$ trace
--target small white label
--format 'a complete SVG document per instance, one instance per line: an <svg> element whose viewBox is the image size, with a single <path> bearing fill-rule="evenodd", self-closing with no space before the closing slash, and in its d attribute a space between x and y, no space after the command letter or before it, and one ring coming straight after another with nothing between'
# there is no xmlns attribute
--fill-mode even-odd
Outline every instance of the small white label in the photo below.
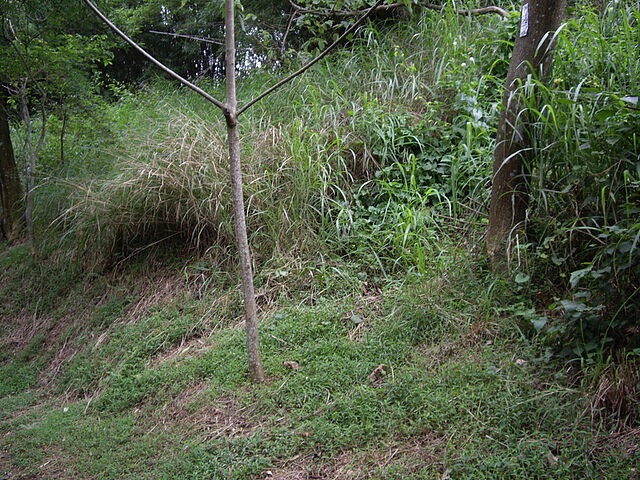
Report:
<svg viewBox="0 0 640 480"><path fill-rule="evenodd" d="M525 2L522 9L520 29L520 34L519 32L520 37L523 37L527 35L529 26L529 4Z"/></svg>

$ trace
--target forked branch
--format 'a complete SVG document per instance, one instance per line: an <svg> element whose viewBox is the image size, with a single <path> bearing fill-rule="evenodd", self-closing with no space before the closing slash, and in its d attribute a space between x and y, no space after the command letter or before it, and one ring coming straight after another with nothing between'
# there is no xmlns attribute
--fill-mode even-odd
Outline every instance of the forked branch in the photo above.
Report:
<svg viewBox="0 0 640 480"><path fill-rule="evenodd" d="M228 135L229 157L235 226L242 277L242 285L245 308L245 322L247 334L247 348L249 364L249 373L253 383L263 383L265 376L261 362L257 318L257 310L253 279L252 262L247 233L240 152L240 141L238 129L238 115L251 106L277 89L303 73L323 58L363 22L384 0L380 0L372 7L339 38L313 60L297 71L282 80L252 100L241 109L237 111L235 59L235 32L234 0L225 0L225 39L226 103L222 103L157 60L127 36L106 17L98 9L90 0L84 0L97 16L116 33L161 70L199 94L221 109L226 119Z"/></svg>

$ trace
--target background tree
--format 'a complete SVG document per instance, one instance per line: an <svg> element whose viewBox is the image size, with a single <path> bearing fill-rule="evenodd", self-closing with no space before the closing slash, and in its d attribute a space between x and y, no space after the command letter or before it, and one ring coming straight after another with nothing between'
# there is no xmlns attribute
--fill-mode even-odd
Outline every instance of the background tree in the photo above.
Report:
<svg viewBox="0 0 640 480"><path fill-rule="evenodd" d="M91 22L81 21L78 6L55 0L40 2L27 0L3 5L0 17L2 24L2 42L0 46L0 68L2 75L4 106L13 105L15 116L24 127L20 152L25 165L25 219L32 253L35 254L33 215L34 206L33 193L36 183L37 160L44 145L48 117L56 110L66 120L68 108L86 103L95 92L95 76L98 65L104 66L109 63L111 56L105 37L91 34ZM3 121L9 118L8 109L4 108Z"/></svg>
<svg viewBox="0 0 640 480"><path fill-rule="evenodd" d="M151 0L143 2L124 0L110 2L110 18L134 41L149 51L155 52L165 65L185 78L210 78L223 79L225 70L224 11L224 2L204 0ZM237 65L240 72L245 72L253 66L265 66L279 64L280 48L290 6L286 0L271 1L257 0L246 0L238 4L238 28L236 38L238 54ZM153 69L152 64L146 59L141 60L135 51L125 42L120 42L114 52L114 62L105 72L118 81L133 84L143 81Z"/></svg>
<svg viewBox="0 0 640 480"><path fill-rule="evenodd" d="M511 245L516 235L523 230L528 203L527 172L526 165L532 159L531 142L527 128L527 113L523 105L522 97L525 93L525 87L530 89L534 87L534 80L544 81L549 73L555 41L555 33L559 27L566 7L566 0L535 0L524 4L507 77L506 85L496 138L496 147L494 155L493 174L487 241L488 253L496 265L508 260Z"/></svg>
<svg viewBox="0 0 640 480"><path fill-rule="evenodd" d="M9 114L7 102L8 95L5 89L0 84L0 224L3 237L10 242L16 239L19 236L21 215L18 205L22 196L22 191L17 167L10 135Z"/></svg>

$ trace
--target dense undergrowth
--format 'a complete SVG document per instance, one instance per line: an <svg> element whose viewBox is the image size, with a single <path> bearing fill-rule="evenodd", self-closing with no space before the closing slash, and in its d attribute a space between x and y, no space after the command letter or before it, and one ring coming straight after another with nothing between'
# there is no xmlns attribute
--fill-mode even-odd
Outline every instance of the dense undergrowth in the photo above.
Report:
<svg viewBox="0 0 640 480"><path fill-rule="evenodd" d="M552 82L546 86L533 83L525 90L534 119L535 165L531 165L531 205L528 241L514 250L513 278L491 274L482 250L495 129L516 21L491 17L471 18L448 13L423 12L409 23L364 31L352 45L245 114L241 125L250 241L254 254L266 385L250 386L246 376L241 300L230 214L223 118L196 97L155 78L140 92L119 91L119 101L98 106L91 129L79 117L67 127L64 163L59 160L60 125L52 118L36 197L39 258L32 258L26 245L3 245L0 254L0 422L1 442L0 473L11 478L555 478L637 478L638 459L638 204L640 114L630 99L638 93L639 12L616 4L602 10L576 6L560 35ZM239 99L249 98L274 80L274 73L262 72L243 79Z"/></svg>

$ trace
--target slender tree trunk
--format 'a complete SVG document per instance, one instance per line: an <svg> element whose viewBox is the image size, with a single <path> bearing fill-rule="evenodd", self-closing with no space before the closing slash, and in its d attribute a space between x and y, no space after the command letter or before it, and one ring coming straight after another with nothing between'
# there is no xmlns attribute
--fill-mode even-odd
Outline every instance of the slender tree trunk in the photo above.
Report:
<svg viewBox="0 0 640 480"><path fill-rule="evenodd" d="M10 242L14 241L19 235L21 227L21 214L18 206L22 196L22 192L20 180L10 136L10 132L7 102L7 92L0 85L0 225L3 237Z"/></svg>
<svg viewBox="0 0 640 480"><path fill-rule="evenodd" d="M60 144L60 164L64 166L65 160L65 139L67 120L67 115L65 106L62 100L60 105L61 113L61 128L59 140Z"/></svg>
<svg viewBox="0 0 640 480"><path fill-rule="evenodd" d="M245 311L245 320L247 339L248 362L250 378L255 383L263 383L265 378L260 355L257 315L250 250L247 232L243 188L237 113L235 61L235 37L234 0L226 0L225 29L226 107L224 111L228 133L229 155L236 237L240 259L241 272Z"/></svg>
<svg viewBox="0 0 640 480"><path fill-rule="evenodd" d="M30 114L27 97L28 83L25 79L19 92L21 116L26 128L25 139L25 146L24 150L27 157L27 162L25 166L26 187L25 204L25 217L28 239L32 256L36 256L37 252L36 248L34 222L33 214L34 206L34 197L37 158L44 145L46 133L46 122L45 95L42 91L41 102L42 123L37 144L34 145L33 138L33 123Z"/></svg>
<svg viewBox="0 0 640 480"><path fill-rule="evenodd" d="M528 191L526 165L531 156L531 142L527 132L527 116L523 109L521 88L529 76L544 82L549 72L555 40L554 32L558 29L565 10L566 0L533 0L524 4L521 15L519 32L516 38L507 78L506 87L503 99L503 109L500 117L496 140L493 169L493 178L487 237L487 250L495 267L502 268L508 266L511 248L517 235L523 232L528 204Z"/></svg>
<svg viewBox="0 0 640 480"><path fill-rule="evenodd" d="M26 80L19 91L20 103L20 109L22 120L25 126L25 130L24 151L28 157L25 166L26 191L25 198L25 218L27 233L32 255L35 255L35 241L33 223L33 191L35 187L35 159L33 155L32 128L32 123L26 97Z"/></svg>
<svg viewBox="0 0 640 480"><path fill-rule="evenodd" d="M327 55L360 26L385 0L380 0L372 7L367 10L365 14L320 54L301 68L275 84L238 109L236 95L235 58L235 33L234 0L225 0L225 42L227 103L223 103L173 71L157 60L131 39L114 24L89 0L84 0L90 9L117 34L156 66L172 77L199 94L222 110L226 120L228 135L230 165L236 238L240 259L245 312L250 378L255 383L262 383L265 378L261 362L257 320L257 309L254 290L251 255L248 241L244 202L238 126L238 116L250 107L306 71Z"/></svg>

